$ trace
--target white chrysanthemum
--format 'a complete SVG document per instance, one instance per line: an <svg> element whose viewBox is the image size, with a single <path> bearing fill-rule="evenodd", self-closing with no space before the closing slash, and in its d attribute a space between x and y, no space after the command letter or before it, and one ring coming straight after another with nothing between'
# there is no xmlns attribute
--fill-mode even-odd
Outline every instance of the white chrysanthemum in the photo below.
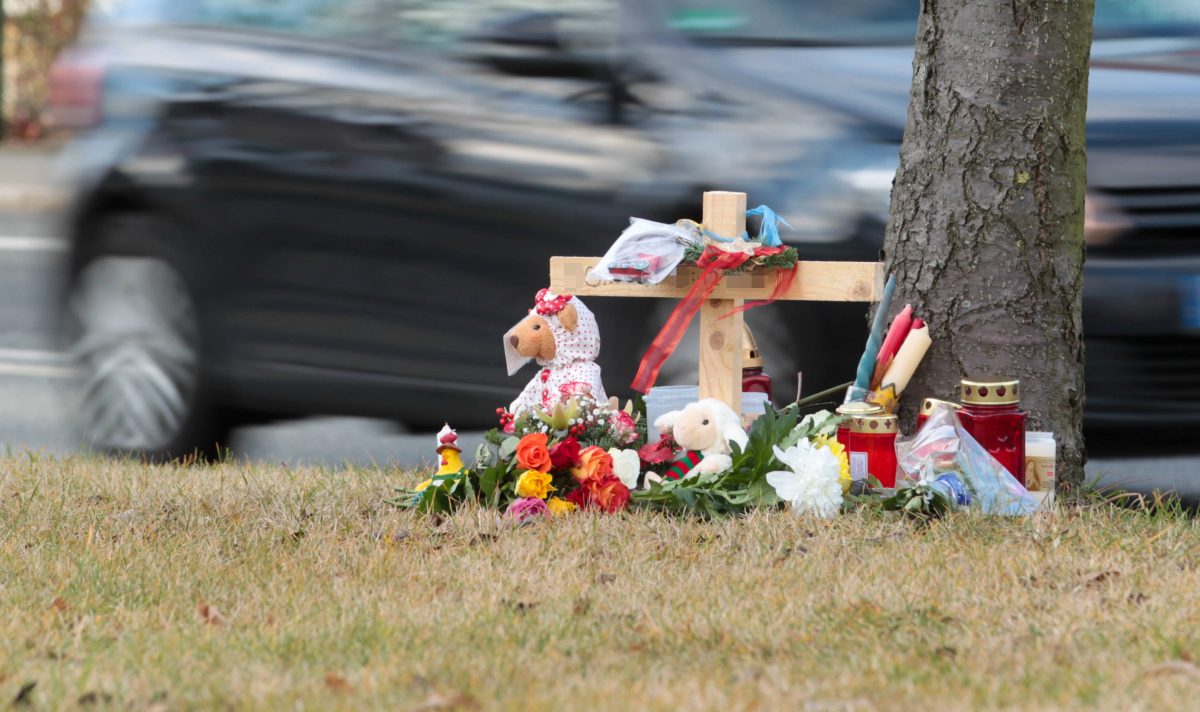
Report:
<svg viewBox="0 0 1200 712"><path fill-rule="evenodd" d="M810 513L825 518L834 517L840 509L843 495L840 480L840 461L829 449L815 447L807 440L801 440L798 444L784 451L775 446L775 456L791 470L772 471L765 477L781 499L790 503L794 512L802 514Z"/></svg>
<svg viewBox="0 0 1200 712"><path fill-rule="evenodd" d="M640 472L640 459L636 450L626 449L610 448L608 452L612 458L614 474L631 490L636 488Z"/></svg>

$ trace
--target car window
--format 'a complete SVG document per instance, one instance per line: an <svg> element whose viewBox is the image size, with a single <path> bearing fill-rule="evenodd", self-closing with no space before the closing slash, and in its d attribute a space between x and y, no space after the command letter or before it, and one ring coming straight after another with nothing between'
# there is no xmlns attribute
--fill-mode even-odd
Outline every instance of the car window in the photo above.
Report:
<svg viewBox="0 0 1200 712"><path fill-rule="evenodd" d="M455 50L466 40L495 34L499 28L519 28L521 32L549 31L568 43L588 43L604 36L615 28L618 0L385 0L390 6L384 30L393 39L436 49Z"/></svg>
<svg viewBox="0 0 1200 712"><path fill-rule="evenodd" d="M337 39L363 39L372 36L380 13L380 0L110 0L97 4L97 11L102 20L130 24L173 24L206 25Z"/></svg>
<svg viewBox="0 0 1200 712"><path fill-rule="evenodd" d="M914 39L920 0L840 0L836 2L780 0L649 0L645 5L652 16L646 19L660 27L684 33L698 40L729 40L762 43L790 43L794 42L835 43L910 42Z"/></svg>
<svg viewBox="0 0 1200 712"><path fill-rule="evenodd" d="M732 0L641 0L649 23L694 37L697 41L712 40L743 41L749 43L844 43L849 44L910 43L914 40L920 4L919 0ZM1194 34L1200 31L1200 0L1095 0L1095 37L1145 37Z"/></svg>
<svg viewBox="0 0 1200 712"><path fill-rule="evenodd" d="M1113 36L1126 36L1193 35L1200 30L1200 3L1195 0L1097 0L1095 11L1096 37Z"/></svg>

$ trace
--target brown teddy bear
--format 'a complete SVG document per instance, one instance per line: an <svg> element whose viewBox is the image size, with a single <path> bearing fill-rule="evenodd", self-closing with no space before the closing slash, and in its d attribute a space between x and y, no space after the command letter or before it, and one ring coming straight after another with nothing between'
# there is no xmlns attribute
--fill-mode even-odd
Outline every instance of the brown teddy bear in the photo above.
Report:
<svg viewBox="0 0 1200 712"><path fill-rule="evenodd" d="M529 360L536 360L541 370L508 409L513 415L535 407L550 409L563 399L576 395L589 395L599 402L607 399L601 380L601 369L594 361L600 351L600 336L594 315L580 300L571 295L557 295L544 288L536 296L534 306L527 316L504 335L504 345L509 375L513 375Z"/></svg>

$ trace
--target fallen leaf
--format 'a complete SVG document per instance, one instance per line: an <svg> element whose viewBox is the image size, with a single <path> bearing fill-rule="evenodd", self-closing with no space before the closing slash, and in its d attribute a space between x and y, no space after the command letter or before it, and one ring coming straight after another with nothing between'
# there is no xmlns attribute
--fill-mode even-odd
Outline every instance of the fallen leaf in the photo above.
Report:
<svg viewBox="0 0 1200 712"><path fill-rule="evenodd" d="M1172 675L1186 675L1200 678L1200 667L1190 662L1182 660L1170 660L1153 666L1145 671L1144 675L1147 677L1158 677Z"/></svg>
<svg viewBox="0 0 1200 712"><path fill-rule="evenodd" d="M63 613L68 610L68 606L65 600L61 597L55 597L52 602L51 609L59 613Z"/></svg>
<svg viewBox="0 0 1200 712"><path fill-rule="evenodd" d="M522 615L531 611L537 607L540 603L533 601L505 601L505 604L517 613Z"/></svg>
<svg viewBox="0 0 1200 712"><path fill-rule="evenodd" d="M327 672L324 677L325 685L330 689L336 692L346 692L351 689L351 685L344 677L332 672Z"/></svg>
<svg viewBox="0 0 1200 712"><path fill-rule="evenodd" d="M207 604L200 604L197 608L197 612L204 623L211 625L225 625L226 621L218 609L214 606Z"/></svg>
<svg viewBox="0 0 1200 712"><path fill-rule="evenodd" d="M111 694L104 692L88 691L78 698L77 704L81 706L89 706L104 703L110 703L113 699Z"/></svg>
<svg viewBox="0 0 1200 712"><path fill-rule="evenodd" d="M22 685L12 702L12 706L24 706L32 704L32 692L37 685L37 681L29 681Z"/></svg>
<svg viewBox="0 0 1200 712"><path fill-rule="evenodd" d="M455 710L474 709L478 708L478 702L472 697L460 692L456 692L448 696L434 691L419 705L415 708L417 712L440 712L446 710Z"/></svg>
<svg viewBox="0 0 1200 712"><path fill-rule="evenodd" d="M1121 572L1114 570L1105 570L1086 576L1084 580L1085 585L1090 587L1099 585L1107 581L1116 579L1121 576Z"/></svg>

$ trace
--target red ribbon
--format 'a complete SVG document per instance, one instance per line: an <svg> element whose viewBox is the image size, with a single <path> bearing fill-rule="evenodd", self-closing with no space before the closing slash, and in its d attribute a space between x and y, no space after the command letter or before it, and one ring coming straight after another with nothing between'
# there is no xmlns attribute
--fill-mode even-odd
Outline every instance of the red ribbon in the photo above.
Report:
<svg viewBox="0 0 1200 712"><path fill-rule="evenodd" d="M770 296L765 300L748 302L732 310L721 317L722 319L735 314L743 312L749 309L770 304L776 301L784 295L791 287L797 275L798 265L786 270L781 268L776 271L776 284Z"/></svg>
<svg viewBox="0 0 1200 712"><path fill-rule="evenodd" d="M685 297L675 308L641 360L638 371L631 385L631 389L645 394L652 388L663 365L675 350L702 303L707 300L727 271L741 267L752 256L743 252L727 252L710 245L704 251L696 263L702 272ZM770 297L765 301L751 302L722 315L722 319L750 308L774 302L789 289L796 275L796 268L789 270L779 270L776 275L776 285ZM757 249L754 256L769 256L781 252L783 248L765 247Z"/></svg>

